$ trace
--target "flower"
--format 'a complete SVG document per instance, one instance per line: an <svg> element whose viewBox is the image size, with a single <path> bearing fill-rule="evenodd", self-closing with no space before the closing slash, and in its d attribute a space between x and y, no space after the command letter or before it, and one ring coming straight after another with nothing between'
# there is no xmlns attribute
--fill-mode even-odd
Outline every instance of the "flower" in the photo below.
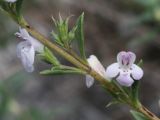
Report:
<svg viewBox="0 0 160 120"><path fill-rule="evenodd" d="M17 1L18 0L4 0L7 2L13 3Z"/></svg>
<svg viewBox="0 0 160 120"><path fill-rule="evenodd" d="M117 81L120 85L128 87L132 85L134 82L134 80L140 80L143 76L143 71L140 67L135 64L134 63L136 59L136 55L132 52L127 52L123 51L119 53L118 52L117 59L117 63L114 63L107 67L106 72L106 77L107 75L110 79L115 78L116 78Z"/></svg>
<svg viewBox="0 0 160 120"><path fill-rule="evenodd" d="M102 76L105 77L105 69L95 55L91 55L87 60L89 65L90 65L90 67ZM94 83L94 78L92 76L88 75L86 75L86 85L88 88L92 86Z"/></svg>
<svg viewBox="0 0 160 120"><path fill-rule="evenodd" d="M24 67L27 72L33 72L34 70L34 65L33 67L35 54L37 52L41 53L39 52L43 52L43 50L44 46L37 40L30 36L28 32L24 29L20 28L19 31L21 32L17 32L15 35L19 38L25 41L20 42L17 46L17 57L20 58L21 61Z"/></svg>

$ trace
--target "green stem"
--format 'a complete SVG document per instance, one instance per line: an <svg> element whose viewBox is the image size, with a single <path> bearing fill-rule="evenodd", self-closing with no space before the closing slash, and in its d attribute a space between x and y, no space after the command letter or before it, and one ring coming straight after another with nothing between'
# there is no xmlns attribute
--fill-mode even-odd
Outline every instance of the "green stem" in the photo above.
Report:
<svg viewBox="0 0 160 120"><path fill-rule="evenodd" d="M76 58L78 61L85 65L86 65L86 61L85 61L78 56L72 49L73 48L71 48L67 50L69 54Z"/></svg>
<svg viewBox="0 0 160 120"><path fill-rule="evenodd" d="M142 105L139 106L141 107L135 108L136 107L132 108L143 114L151 120L160 120L157 116L150 111L145 107Z"/></svg>

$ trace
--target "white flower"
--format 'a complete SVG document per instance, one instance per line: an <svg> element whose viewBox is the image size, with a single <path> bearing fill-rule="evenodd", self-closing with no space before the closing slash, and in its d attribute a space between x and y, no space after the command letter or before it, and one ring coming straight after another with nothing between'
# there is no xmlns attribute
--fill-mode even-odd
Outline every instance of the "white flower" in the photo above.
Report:
<svg viewBox="0 0 160 120"><path fill-rule="evenodd" d="M132 85L134 82L134 80L140 80L143 76L143 71L140 67L135 64L134 64L136 57L136 55L134 53L130 52L125 52L124 51L120 52L117 56L117 63L114 63L107 67L106 72L106 77L107 75L110 79L115 78L116 78L117 81L120 85L128 87Z"/></svg>
<svg viewBox="0 0 160 120"><path fill-rule="evenodd" d="M37 40L31 36L29 34L26 29L20 28L19 29L19 33L18 31L15 35L19 38L23 40L28 41L32 44L35 50L35 51L39 52L43 52L43 45Z"/></svg>
<svg viewBox="0 0 160 120"><path fill-rule="evenodd" d="M92 55L87 59L87 60L91 68L101 75L101 76L105 77L105 69L97 58L96 56ZM88 88L92 86L94 83L94 78L92 76L88 75L86 75L86 85Z"/></svg>
<svg viewBox="0 0 160 120"><path fill-rule="evenodd" d="M7 2L13 3L17 1L18 0L4 0Z"/></svg>
<svg viewBox="0 0 160 120"><path fill-rule="evenodd" d="M34 65L33 67L34 62L35 52L34 48L30 42L28 41L22 41L24 42L20 42L17 46L17 54L18 58L20 58L22 63L24 67L27 72L33 72L34 70Z"/></svg>
<svg viewBox="0 0 160 120"><path fill-rule="evenodd" d="M33 72L34 70L34 65L33 67L34 62L35 52L43 52L43 48L44 48L42 44L37 40L30 36L28 32L24 29L20 28L19 31L21 32L17 32L15 35L19 38L25 41L20 42L17 46L17 54L18 58L20 58L22 63L24 67L27 72Z"/></svg>

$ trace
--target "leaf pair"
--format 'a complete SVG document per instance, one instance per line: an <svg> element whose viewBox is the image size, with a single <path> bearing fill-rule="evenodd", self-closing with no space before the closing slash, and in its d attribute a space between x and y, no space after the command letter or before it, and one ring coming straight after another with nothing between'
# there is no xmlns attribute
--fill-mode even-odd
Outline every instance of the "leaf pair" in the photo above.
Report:
<svg viewBox="0 0 160 120"><path fill-rule="evenodd" d="M53 18L52 18L55 24L57 31L57 32L56 34L53 30L52 34L54 38L56 43L57 43L62 47L68 50L70 50L72 41L75 40L77 43L81 57L85 60L86 58L85 54L84 41L84 27L83 29L84 21L84 13L82 13L80 17L78 19L75 26L70 30L72 31L69 31L68 24L69 19L70 17L66 18L68 19L63 20L61 16L59 16L59 21L57 21Z"/></svg>

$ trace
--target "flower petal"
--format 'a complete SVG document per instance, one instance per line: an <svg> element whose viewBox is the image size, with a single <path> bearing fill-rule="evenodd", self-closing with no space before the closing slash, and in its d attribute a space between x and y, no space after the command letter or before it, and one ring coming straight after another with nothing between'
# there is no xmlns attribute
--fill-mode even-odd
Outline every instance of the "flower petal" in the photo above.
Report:
<svg viewBox="0 0 160 120"><path fill-rule="evenodd" d="M32 46L30 42L26 41L22 42L20 42L17 47L17 55L21 60L22 63L24 67L27 72L33 72L34 70L34 66L33 65L34 61L35 53L34 47Z"/></svg>
<svg viewBox="0 0 160 120"><path fill-rule="evenodd" d="M130 86L134 83L134 81L131 77L129 73L125 72L127 73L120 73L120 75L116 78L118 79L116 79L119 84L123 86L129 87Z"/></svg>
<svg viewBox="0 0 160 120"><path fill-rule="evenodd" d="M42 44L37 40L34 38L30 36L28 40L29 41L31 42L35 50L36 51L40 53L42 53L44 51L44 47L43 44Z"/></svg>
<svg viewBox="0 0 160 120"><path fill-rule="evenodd" d="M92 76L88 75L86 75L86 85L89 89L94 83L94 78Z"/></svg>
<svg viewBox="0 0 160 120"><path fill-rule="evenodd" d="M130 52L127 52L129 59L129 66L130 66L135 62L136 58L136 57L135 53L128 51Z"/></svg>
<svg viewBox="0 0 160 120"><path fill-rule="evenodd" d="M30 36L26 29L19 27L19 32L16 32L15 35L20 38L26 40L30 37Z"/></svg>
<svg viewBox="0 0 160 120"><path fill-rule="evenodd" d="M35 51L39 52L43 52L44 48L44 46L37 40L31 36L29 34L27 30L23 28L20 27L19 30L20 32L15 33L15 34L17 37L30 42L33 46L35 50Z"/></svg>
<svg viewBox="0 0 160 120"><path fill-rule="evenodd" d="M120 67L129 67L135 62L136 56L133 52L129 52L121 51L123 52L118 53L117 58L118 64L119 62Z"/></svg>
<svg viewBox="0 0 160 120"><path fill-rule="evenodd" d="M117 62L119 63L120 67L123 66L123 58L125 57L126 53L125 51L122 51L118 53L117 58Z"/></svg>
<svg viewBox="0 0 160 120"><path fill-rule="evenodd" d="M135 64L133 64L131 68L132 68L131 76L134 78L132 79L139 80L143 77L143 71L140 67Z"/></svg>
<svg viewBox="0 0 160 120"><path fill-rule="evenodd" d="M111 64L111 65L107 67L105 75L106 75L106 77L110 78L114 78L115 77L119 74L120 70L119 69L119 64L118 63L115 63Z"/></svg>
<svg viewBox="0 0 160 120"><path fill-rule="evenodd" d="M91 68L97 72L102 76L105 77L105 69L95 55L91 55L87 60Z"/></svg>

